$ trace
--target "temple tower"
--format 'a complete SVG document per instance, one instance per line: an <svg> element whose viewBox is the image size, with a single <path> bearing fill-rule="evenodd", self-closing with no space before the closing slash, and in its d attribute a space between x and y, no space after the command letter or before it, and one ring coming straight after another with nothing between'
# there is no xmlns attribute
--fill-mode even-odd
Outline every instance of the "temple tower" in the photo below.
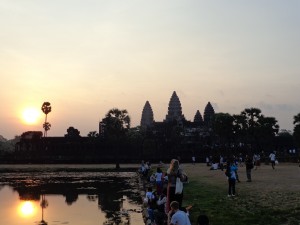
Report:
<svg viewBox="0 0 300 225"><path fill-rule="evenodd" d="M184 118L184 115L182 115L182 109L180 101L175 91L174 91L171 97L168 108L168 113L165 120L166 122L170 122L176 120L177 122L181 122Z"/></svg>
<svg viewBox="0 0 300 225"><path fill-rule="evenodd" d="M198 109L194 117L194 122L200 124L204 123L203 122L203 119L201 113L199 111Z"/></svg>
<svg viewBox="0 0 300 225"><path fill-rule="evenodd" d="M205 108L204 113L204 123L208 126L210 126L213 118L215 114L215 112L210 102L208 102Z"/></svg>
<svg viewBox="0 0 300 225"><path fill-rule="evenodd" d="M153 126L154 120L153 112L150 104L149 101L146 101L146 102L143 109L142 113L141 124L140 123L141 127L141 128L145 129Z"/></svg>

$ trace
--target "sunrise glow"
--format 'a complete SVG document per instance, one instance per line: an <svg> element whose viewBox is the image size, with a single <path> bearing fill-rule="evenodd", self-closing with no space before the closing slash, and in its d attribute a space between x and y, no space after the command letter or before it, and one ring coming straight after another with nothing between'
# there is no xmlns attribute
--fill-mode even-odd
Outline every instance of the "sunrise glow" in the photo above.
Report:
<svg viewBox="0 0 300 225"><path fill-rule="evenodd" d="M19 212L22 216L26 217L30 216L34 214L35 210L34 204L30 201L24 201L26 202L22 202L19 207Z"/></svg>
<svg viewBox="0 0 300 225"><path fill-rule="evenodd" d="M44 102L51 102L52 111L47 116L47 120L51 125L49 136L64 136L68 127L72 126L79 130L81 135L85 136L90 132L98 129L99 123L111 108L126 109L131 117L131 127L140 126L142 111L147 100L151 104L155 122L163 121L168 111L168 103L174 90L180 99L185 120L192 121L198 109L202 116L206 105L209 100L217 113L228 113L236 116L246 108L259 108L265 117L275 117L281 130L294 131L293 117L300 112L299 96L294 92L300 88L300 68L299 59L300 49L299 8L300 1L295 0L287 1L274 0L270 1L202 1L196 0L184 1L89 1L89 5L84 1L20 1L1 0L0 7L1 33L0 50L0 74L1 92L0 135L7 139L12 139L26 131L42 130L46 117L41 108ZM26 112L23 119L23 108L36 107L40 113L40 118Z"/></svg>
<svg viewBox="0 0 300 225"><path fill-rule="evenodd" d="M22 119L24 123L29 124L36 124L38 121L41 115L40 111L38 109L34 108L26 108L22 113Z"/></svg>

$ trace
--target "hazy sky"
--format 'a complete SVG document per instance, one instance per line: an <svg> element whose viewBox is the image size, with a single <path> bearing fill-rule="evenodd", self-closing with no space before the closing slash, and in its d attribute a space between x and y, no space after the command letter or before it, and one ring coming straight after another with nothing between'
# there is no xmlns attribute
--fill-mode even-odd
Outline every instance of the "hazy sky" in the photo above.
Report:
<svg viewBox="0 0 300 225"><path fill-rule="evenodd" d="M37 124L27 125L21 120L24 109L31 106L39 110L45 100L52 104L52 111L47 117L52 126L47 136L64 136L68 127L72 126L79 130L82 136L86 136L89 131L98 131L98 123L110 108L127 109L132 119L132 127L140 124L142 110L146 101L150 101L156 121L162 121L167 113L169 100L175 90L182 104L182 112L188 120L192 120L197 110L203 115L205 105L210 101L216 112L227 112L231 114L238 114L247 107L259 107L265 116L271 116L277 119L281 129L293 130L293 116L300 113L299 91L300 87L300 0L253 0L249 1L225 0L204 1L198 0L106 0L0 0L0 134L9 139L28 130L43 130L44 114L40 118Z"/></svg>

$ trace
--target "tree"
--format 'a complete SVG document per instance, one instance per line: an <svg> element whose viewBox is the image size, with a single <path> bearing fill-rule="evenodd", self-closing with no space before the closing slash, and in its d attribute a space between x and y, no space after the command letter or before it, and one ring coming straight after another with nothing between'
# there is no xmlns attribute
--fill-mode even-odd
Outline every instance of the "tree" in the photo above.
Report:
<svg viewBox="0 0 300 225"><path fill-rule="evenodd" d="M245 110L241 112L241 115L243 115L245 119L245 128L246 140L248 144L249 144L251 149L257 144L257 132L259 125L260 127L259 119L262 117L261 110L257 108L246 108Z"/></svg>
<svg viewBox="0 0 300 225"><path fill-rule="evenodd" d="M242 143L249 145L252 150L254 147L256 152L259 148L261 151L263 147L268 147L272 144L274 144L274 140L275 136L278 132L279 126L276 119L272 117L266 117L262 114L260 109L256 108L247 108L242 111L240 115L235 115L234 128L235 132L239 137Z"/></svg>
<svg viewBox="0 0 300 225"><path fill-rule="evenodd" d="M282 149L290 149L295 147L294 142L293 136L291 132L292 131L284 130L280 130L277 135L276 138L276 142L277 148Z"/></svg>
<svg viewBox="0 0 300 225"><path fill-rule="evenodd" d="M126 134L126 141L132 151L131 150L131 154L134 154L135 156L143 154L142 153L142 151L141 151L144 139L144 135L142 131L141 127L137 126L138 127L130 128Z"/></svg>
<svg viewBox="0 0 300 225"><path fill-rule="evenodd" d="M120 151L119 151L121 143L120 143L122 138L123 139L130 128L130 121L131 123L130 117L128 114L127 110L120 110L116 108L112 108L114 109L109 110L102 121L102 125L103 124L105 128L104 135L116 148L115 154L116 162L116 169L120 168L119 161L119 157Z"/></svg>
<svg viewBox="0 0 300 225"><path fill-rule="evenodd" d="M99 133L96 132L98 131L91 131L86 135L90 138L95 138L99 137Z"/></svg>
<svg viewBox="0 0 300 225"><path fill-rule="evenodd" d="M45 115L45 121L43 125L44 131L44 137L48 136L47 135L47 131L50 129L51 125L51 124L47 122L47 116L51 111L52 108L50 103L48 102L44 102L41 108L41 109Z"/></svg>
<svg viewBox="0 0 300 225"><path fill-rule="evenodd" d="M213 123L213 127L214 133L218 138L221 144L228 144L230 143L233 136L234 126L233 127L234 117L227 113L216 113L214 117Z"/></svg>
<svg viewBox="0 0 300 225"><path fill-rule="evenodd" d="M114 109L109 110L102 121L105 125L105 135L109 137L113 137L111 136L118 137L123 136L129 129L131 120L128 114L127 110L120 110L116 108L112 108Z"/></svg>
<svg viewBox="0 0 300 225"><path fill-rule="evenodd" d="M300 147L300 113L298 113L298 114L294 116L294 120L293 123L295 126L293 132L293 136L295 140L296 145L299 147Z"/></svg>
<svg viewBox="0 0 300 225"><path fill-rule="evenodd" d="M279 130L279 125L277 124L277 120L273 117L266 117L262 115L259 119L258 121L259 125L256 129L256 135L255 133L256 139L261 148L269 148L274 147L274 145L275 137Z"/></svg>
<svg viewBox="0 0 300 225"><path fill-rule="evenodd" d="M3 153L13 152L15 149L15 145L20 141L21 137L16 135L13 139L7 140L0 135L0 154Z"/></svg>
<svg viewBox="0 0 300 225"><path fill-rule="evenodd" d="M43 125L43 127L45 131L46 134L47 134L47 131L50 130L51 124L49 122L45 122ZM45 134L44 135L45 137ZM46 135L46 136L47 136L47 135Z"/></svg>
<svg viewBox="0 0 300 225"><path fill-rule="evenodd" d="M246 141L246 133L247 127L246 116L241 114L239 115L233 115L234 120L233 123L233 131L236 144L245 143Z"/></svg>
<svg viewBox="0 0 300 225"><path fill-rule="evenodd" d="M80 137L80 132L79 130L74 128L74 126L73 128L72 126L67 129L67 134L65 134L65 137L74 138Z"/></svg>

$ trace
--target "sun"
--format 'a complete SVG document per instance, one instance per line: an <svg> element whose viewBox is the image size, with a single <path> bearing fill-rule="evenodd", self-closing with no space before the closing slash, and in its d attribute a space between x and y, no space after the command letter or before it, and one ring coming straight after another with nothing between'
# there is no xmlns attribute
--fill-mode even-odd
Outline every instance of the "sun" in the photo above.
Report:
<svg viewBox="0 0 300 225"><path fill-rule="evenodd" d="M36 124L39 119L41 114L39 110L35 108L28 108L24 109L24 110L22 114L22 117L23 121L27 124Z"/></svg>
<svg viewBox="0 0 300 225"><path fill-rule="evenodd" d="M19 214L24 217L27 217L33 215L35 212L35 207L33 203L34 202L28 201L24 201L26 202L22 202L19 206Z"/></svg>

